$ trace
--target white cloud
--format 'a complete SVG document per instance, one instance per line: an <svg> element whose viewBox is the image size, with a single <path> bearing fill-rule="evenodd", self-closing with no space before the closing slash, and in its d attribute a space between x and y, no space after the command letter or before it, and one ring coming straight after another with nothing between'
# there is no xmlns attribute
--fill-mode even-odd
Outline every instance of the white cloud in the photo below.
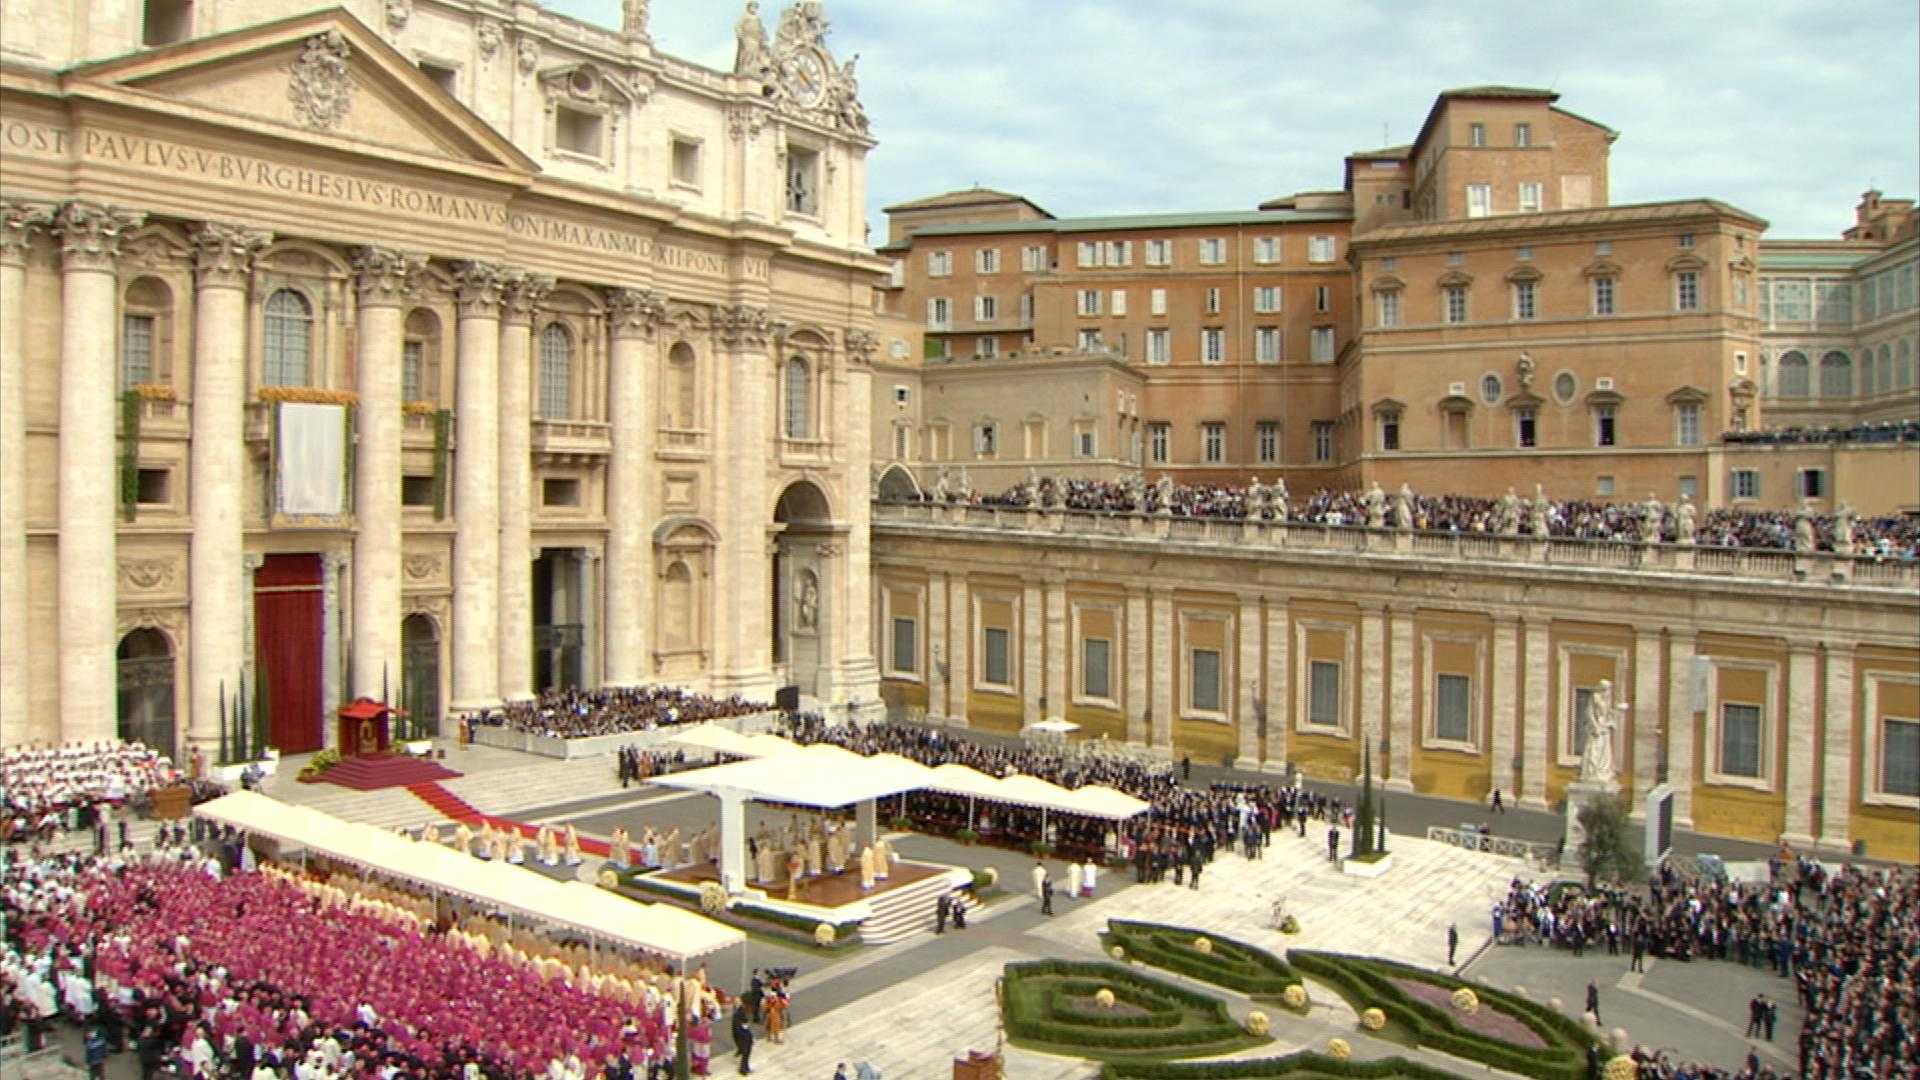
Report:
<svg viewBox="0 0 1920 1080"><path fill-rule="evenodd" d="M833 49L842 57L859 52L863 98L881 143L870 159L869 188L876 235L885 235L880 206L976 183L1021 192L1061 216L1134 211L1242 208L1294 190L1338 187L1345 153L1413 138L1438 89L1481 82L1551 86L1565 107L1621 131L1611 161L1612 198L1619 203L1709 194L1769 219L1773 236L1838 237L1860 192L1873 183L1893 196L1913 196L1920 183L1920 16L1911 0L1865 0L1842 7L1792 0L1713 0L1684 7L1638 0L1599 6L1489 0L1465 5L1428 0L1025 0L829 0ZM717 0L653 0L652 29L657 48L711 66L730 67L739 4ZM551 0L556 11L617 25L619 0ZM782 0L762 0L762 14L772 26Z"/></svg>

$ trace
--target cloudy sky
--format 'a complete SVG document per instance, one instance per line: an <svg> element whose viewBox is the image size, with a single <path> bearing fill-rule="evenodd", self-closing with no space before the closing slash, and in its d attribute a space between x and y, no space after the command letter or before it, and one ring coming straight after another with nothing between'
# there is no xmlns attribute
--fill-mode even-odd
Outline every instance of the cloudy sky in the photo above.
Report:
<svg viewBox="0 0 1920 1080"><path fill-rule="evenodd" d="M829 0L830 46L841 59L858 52L862 97L881 145L869 157L870 216L876 237L884 236L882 205L977 183L1024 194L1057 215L1246 208L1278 194L1339 186L1344 153L1411 140L1439 88L1488 82L1554 88L1562 106L1621 131L1610 162L1614 203L1713 195L1768 219L1772 237L1834 237L1852 221L1851 208L1868 185L1911 198L1920 184L1920 7L1911 0L1704 0L1686 5L1625 0L1599 5L1469 0ZM735 0L653 0L652 31L658 49L713 67L732 67ZM611 26L619 23L619 0L547 0L557 10ZM784 0L761 0L770 32Z"/></svg>

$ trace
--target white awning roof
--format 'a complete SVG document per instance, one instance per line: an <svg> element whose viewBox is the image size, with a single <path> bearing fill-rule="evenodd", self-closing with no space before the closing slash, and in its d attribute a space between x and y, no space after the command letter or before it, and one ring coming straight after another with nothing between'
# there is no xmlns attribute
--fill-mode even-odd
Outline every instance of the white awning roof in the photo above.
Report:
<svg viewBox="0 0 1920 1080"><path fill-rule="evenodd" d="M898 762L878 761L829 744L814 744L767 757L654 777L651 782L661 786L718 794L724 791L757 800L833 809L924 787L928 770L902 758Z"/></svg>
<svg viewBox="0 0 1920 1080"><path fill-rule="evenodd" d="M668 741L679 746L742 757L758 756L750 750L746 741L747 737L717 723L707 723L690 727L673 735Z"/></svg>
<svg viewBox="0 0 1920 1080"><path fill-rule="evenodd" d="M240 791L195 807L195 815L305 848L345 862L518 913L531 918L680 961L691 960L746 941L743 932L669 905L641 903L581 882L562 883L522 867L473 859L443 846L410 839L373 826L336 819L309 808L285 804L254 792Z"/></svg>

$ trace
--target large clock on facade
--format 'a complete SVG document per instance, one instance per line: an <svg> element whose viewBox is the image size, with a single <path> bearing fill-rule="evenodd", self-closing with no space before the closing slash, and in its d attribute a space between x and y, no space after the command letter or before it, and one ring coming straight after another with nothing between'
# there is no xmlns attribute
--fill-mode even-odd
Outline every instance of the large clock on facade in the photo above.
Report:
<svg viewBox="0 0 1920 1080"><path fill-rule="evenodd" d="M806 108L818 108L826 97L829 64L816 48L798 49L783 66L782 73L786 91L797 103Z"/></svg>

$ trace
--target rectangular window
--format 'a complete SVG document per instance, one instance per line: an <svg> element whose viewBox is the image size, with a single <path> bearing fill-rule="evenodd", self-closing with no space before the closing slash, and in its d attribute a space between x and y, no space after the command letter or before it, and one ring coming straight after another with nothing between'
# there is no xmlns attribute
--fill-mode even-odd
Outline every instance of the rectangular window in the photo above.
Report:
<svg viewBox="0 0 1920 1080"><path fill-rule="evenodd" d="M1331 461L1333 457L1333 440L1334 424L1329 421L1313 421L1312 426L1313 449L1314 461L1322 463Z"/></svg>
<svg viewBox="0 0 1920 1080"><path fill-rule="evenodd" d="M1468 184L1465 189L1466 197L1466 210L1468 218L1479 218L1491 215L1491 185L1483 183Z"/></svg>
<svg viewBox="0 0 1920 1080"><path fill-rule="evenodd" d="M1270 326L1255 328L1256 360L1261 363L1278 363L1282 357L1282 329Z"/></svg>
<svg viewBox="0 0 1920 1080"><path fill-rule="evenodd" d="M1434 734L1437 739L1463 743L1472 741L1471 708L1471 682L1469 677L1455 674L1437 674L1435 690L1435 723Z"/></svg>
<svg viewBox="0 0 1920 1080"><path fill-rule="evenodd" d="M1221 655L1218 650L1197 648L1190 651L1191 665L1190 707L1195 711L1208 712L1219 712L1221 708Z"/></svg>
<svg viewBox="0 0 1920 1080"><path fill-rule="evenodd" d="M1758 499L1760 495L1760 480L1758 471L1749 469L1734 469L1731 476L1731 484L1732 494L1735 499Z"/></svg>
<svg viewBox="0 0 1920 1080"><path fill-rule="evenodd" d="M1097 452L1096 441L1096 433L1092 431L1081 431L1076 433L1076 454L1082 458L1094 458Z"/></svg>
<svg viewBox="0 0 1920 1080"><path fill-rule="evenodd" d="M1533 320L1536 316L1536 283L1524 281L1513 283L1513 317L1518 320Z"/></svg>
<svg viewBox="0 0 1920 1080"><path fill-rule="evenodd" d="M1678 246L1682 249L1690 249L1694 247L1695 243L1695 238L1694 234L1688 233L1678 234L1677 240Z"/></svg>
<svg viewBox="0 0 1920 1080"><path fill-rule="evenodd" d="M1076 313L1081 316L1097 316L1101 314L1102 306L1102 291L1098 289L1081 289L1077 291Z"/></svg>
<svg viewBox="0 0 1920 1080"><path fill-rule="evenodd" d="M1526 122L1519 122L1514 125L1514 146L1521 148L1531 147L1531 124Z"/></svg>
<svg viewBox="0 0 1920 1080"><path fill-rule="evenodd" d="M1594 315L1610 315L1615 313L1615 279L1610 276L1599 276L1592 279L1592 310Z"/></svg>
<svg viewBox="0 0 1920 1080"><path fill-rule="evenodd" d="M1162 328L1154 328L1146 331L1146 361L1150 364L1166 364L1170 362L1169 330Z"/></svg>
<svg viewBox="0 0 1920 1080"><path fill-rule="evenodd" d="M1205 238L1198 241L1198 261L1204 265L1218 265L1225 262L1225 243L1223 238Z"/></svg>
<svg viewBox="0 0 1920 1080"><path fill-rule="evenodd" d="M1845 281L1819 281L1815 287L1815 318L1818 323L1829 325L1848 325L1852 321L1850 289Z"/></svg>
<svg viewBox="0 0 1920 1080"><path fill-rule="evenodd" d="M911 618L895 617L892 621L892 635L891 668L894 672L910 674L917 671L917 622Z"/></svg>
<svg viewBox="0 0 1920 1080"><path fill-rule="evenodd" d="M1217 288L1208 288L1204 295L1204 309L1206 314L1219 314L1221 310L1221 290Z"/></svg>
<svg viewBox="0 0 1920 1080"><path fill-rule="evenodd" d="M1308 722L1316 726L1337 727L1341 725L1341 708L1340 665L1336 662L1315 660L1310 663Z"/></svg>
<svg viewBox="0 0 1920 1080"><path fill-rule="evenodd" d="M1083 268L1100 266L1103 248L1099 241L1080 241L1077 245L1077 252L1076 265Z"/></svg>
<svg viewBox="0 0 1920 1080"><path fill-rule="evenodd" d="M1019 318L1022 324L1031 324L1034 317L1034 298L1032 293L1022 293L1019 302Z"/></svg>
<svg viewBox="0 0 1920 1080"><path fill-rule="evenodd" d="M1473 147L1486 147L1487 141L1486 124L1479 122L1469 123L1469 145Z"/></svg>
<svg viewBox="0 0 1920 1080"><path fill-rule="evenodd" d="M1700 309L1699 276L1697 271L1680 271L1675 276L1675 301L1677 310L1692 311Z"/></svg>
<svg viewBox="0 0 1920 1080"><path fill-rule="evenodd" d="M986 628L984 632L983 665L982 681L986 684L1005 687L1011 686L1009 631L1001 628Z"/></svg>
<svg viewBox="0 0 1920 1080"><path fill-rule="evenodd" d="M1111 314L1115 316L1123 316L1127 314L1127 292L1123 289L1116 289L1111 291Z"/></svg>
<svg viewBox="0 0 1920 1080"><path fill-rule="evenodd" d="M1541 182L1523 182L1518 185L1518 207L1521 212L1536 212L1542 209L1543 190Z"/></svg>
<svg viewBox="0 0 1920 1080"><path fill-rule="evenodd" d="M786 207L789 212L806 215L816 215L819 209L820 171L819 166L821 155L818 151L789 145L787 156L786 181Z"/></svg>
<svg viewBox="0 0 1920 1080"><path fill-rule="evenodd" d="M1149 314L1156 316L1163 316L1167 314L1167 294L1165 288L1156 287L1150 290L1150 297Z"/></svg>
<svg viewBox="0 0 1920 1080"><path fill-rule="evenodd" d="M946 298L929 298L928 303L928 311L927 318L929 328L939 330L947 329L951 321L951 302Z"/></svg>
<svg viewBox="0 0 1920 1080"><path fill-rule="evenodd" d="M1376 306L1379 326L1385 328L1398 327L1401 321L1400 306L1401 294L1397 289L1380 291L1375 292Z"/></svg>
<svg viewBox="0 0 1920 1080"><path fill-rule="evenodd" d="M1599 497L1612 497L1615 493L1615 477L1611 475L1601 475L1596 477L1595 494Z"/></svg>
<svg viewBox="0 0 1920 1080"><path fill-rule="evenodd" d="M1087 638L1082 640L1082 694L1086 697L1100 699L1110 699L1112 695L1110 672L1111 642L1105 639Z"/></svg>
<svg viewBox="0 0 1920 1080"><path fill-rule="evenodd" d="M121 347L121 390L153 382L153 350L155 318L149 315L126 315L123 319L123 333Z"/></svg>
<svg viewBox="0 0 1920 1080"><path fill-rule="evenodd" d="M555 145L561 150L596 159L602 156L602 132L604 121L601 115L558 105L555 109Z"/></svg>
<svg viewBox="0 0 1920 1080"><path fill-rule="evenodd" d="M171 478L172 470L164 468L141 468L136 470L135 482L136 490L136 502L141 505L156 506L170 505ZM431 505L432 477L427 477L429 497L427 505Z"/></svg>
<svg viewBox="0 0 1920 1080"><path fill-rule="evenodd" d="M1155 464L1166 464L1169 459L1170 425L1164 422L1157 422L1148 425L1148 452L1150 461Z"/></svg>
<svg viewBox="0 0 1920 1080"><path fill-rule="evenodd" d="M1805 280L1778 280L1773 283L1773 312L1777 322L1805 322L1810 318L1812 290L1810 283Z"/></svg>
<svg viewBox="0 0 1920 1080"><path fill-rule="evenodd" d="M1123 267L1131 265L1132 241L1122 241L1110 241L1106 243L1105 260L1105 265Z"/></svg>
<svg viewBox="0 0 1920 1080"><path fill-rule="evenodd" d="M675 138L672 143L672 179L676 184L696 188L700 186L700 163L701 145L700 141Z"/></svg>
<svg viewBox="0 0 1920 1080"><path fill-rule="evenodd" d="M1678 493L1682 496L1689 499L1697 499L1699 495L1699 489L1698 478L1693 475L1680 475L1678 479Z"/></svg>
<svg viewBox="0 0 1920 1080"><path fill-rule="evenodd" d="M1309 248L1308 261L1312 263L1330 263L1335 261L1336 255L1336 237L1329 235L1315 235L1309 239Z"/></svg>
<svg viewBox="0 0 1920 1080"><path fill-rule="evenodd" d="M1022 272L1041 272L1047 270L1046 250L1043 246L1029 245L1022 248Z"/></svg>
<svg viewBox="0 0 1920 1080"><path fill-rule="evenodd" d="M1570 719L1571 737L1569 741L1571 749L1571 756L1578 757L1584 754L1587 726L1586 721L1596 690L1592 688L1576 688L1574 692L1573 710Z"/></svg>
<svg viewBox="0 0 1920 1080"><path fill-rule="evenodd" d="M1084 328L1078 331L1078 349L1084 352L1095 351L1101 348L1102 342L1101 331L1095 328Z"/></svg>
<svg viewBox="0 0 1920 1080"><path fill-rule="evenodd" d="M997 452L997 425L992 423L976 425L974 430L976 455L984 457L993 457Z"/></svg>
<svg viewBox="0 0 1920 1080"><path fill-rule="evenodd" d="M580 480L573 478L548 478L542 482L542 502L544 506L559 507L576 507L580 505Z"/></svg>
<svg viewBox="0 0 1920 1080"><path fill-rule="evenodd" d="M1676 406L1676 444L1682 446L1696 446L1700 444L1700 424L1701 412L1700 405L1695 403L1683 403Z"/></svg>
<svg viewBox="0 0 1920 1080"><path fill-rule="evenodd" d="M1400 417L1398 413L1382 413L1380 420L1381 447L1382 451L1398 451L1400 447Z"/></svg>
<svg viewBox="0 0 1920 1080"><path fill-rule="evenodd" d="M1254 262L1261 264L1272 264L1280 261L1280 240L1276 237L1258 237L1254 242Z"/></svg>
<svg viewBox="0 0 1920 1080"><path fill-rule="evenodd" d="M1312 362L1321 363L1332 362L1335 356L1335 328L1325 326L1312 328L1310 339L1310 354Z"/></svg>
<svg viewBox="0 0 1920 1080"><path fill-rule="evenodd" d="M1168 266L1171 261L1171 241L1165 239L1145 240L1145 264L1152 266Z"/></svg>
<svg viewBox="0 0 1920 1080"><path fill-rule="evenodd" d="M1201 359L1203 363L1214 364L1221 363L1225 361L1224 328L1204 328L1201 332Z"/></svg>
<svg viewBox="0 0 1920 1080"><path fill-rule="evenodd" d="M1798 472L1799 482L1799 496L1804 499L1817 499L1825 497L1824 469L1803 469Z"/></svg>
<svg viewBox="0 0 1920 1080"><path fill-rule="evenodd" d="M1330 310L1330 301L1331 291L1328 286L1315 286L1315 312L1324 313Z"/></svg>
<svg viewBox="0 0 1920 1080"><path fill-rule="evenodd" d="M1754 778L1762 777L1761 712L1759 705L1723 703L1721 709L1720 752L1719 771L1725 775Z"/></svg>
<svg viewBox="0 0 1920 1080"><path fill-rule="evenodd" d="M1203 441L1203 460L1209 464L1223 463L1226 438L1226 429L1223 423L1211 422L1202 425Z"/></svg>
<svg viewBox="0 0 1920 1080"><path fill-rule="evenodd" d="M997 298L990 296L977 296L975 300L975 319L979 322L994 322L998 319Z"/></svg>
<svg viewBox="0 0 1920 1080"><path fill-rule="evenodd" d="M1522 448L1531 448L1536 446L1536 412L1531 408L1522 408L1515 411L1516 435L1516 445Z"/></svg>
<svg viewBox="0 0 1920 1080"><path fill-rule="evenodd" d="M1253 289L1253 308L1256 313L1278 313L1281 309L1281 289L1276 286L1260 286Z"/></svg>
<svg viewBox="0 0 1920 1080"><path fill-rule="evenodd" d="M1263 421L1258 423L1256 452L1257 460L1263 464L1277 463L1279 456L1279 424L1272 421Z"/></svg>
<svg viewBox="0 0 1920 1080"><path fill-rule="evenodd" d="M1595 434L1595 446L1610 447L1616 445L1616 413L1613 405L1599 405L1594 408Z"/></svg>
<svg viewBox="0 0 1920 1080"><path fill-rule="evenodd" d="M929 276L936 277L950 276L952 263L950 250L928 251L927 258L927 271Z"/></svg>
<svg viewBox="0 0 1920 1080"><path fill-rule="evenodd" d="M998 355L998 339L992 336L983 336L976 338L975 354L981 357L990 358Z"/></svg>
<svg viewBox="0 0 1920 1080"><path fill-rule="evenodd" d="M403 342L402 363L402 400L408 402L423 400L424 343L416 339Z"/></svg>
<svg viewBox="0 0 1920 1080"><path fill-rule="evenodd" d="M422 508L431 508L434 504L435 477L429 475L402 475L401 480L401 503L403 507ZM149 501L143 498L142 502Z"/></svg>
<svg viewBox="0 0 1920 1080"><path fill-rule="evenodd" d="M1890 718L1882 718L1880 792L1889 795L1912 797L1920 796L1920 721Z"/></svg>
<svg viewBox="0 0 1920 1080"><path fill-rule="evenodd" d="M1001 264L1000 259L1000 251L996 248L982 248L975 251L976 274L990 274L999 272Z"/></svg>
<svg viewBox="0 0 1920 1080"><path fill-rule="evenodd" d="M1452 324L1464 324L1468 319L1468 291L1466 286L1455 285L1444 287L1444 309L1445 322Z"/></svg>

